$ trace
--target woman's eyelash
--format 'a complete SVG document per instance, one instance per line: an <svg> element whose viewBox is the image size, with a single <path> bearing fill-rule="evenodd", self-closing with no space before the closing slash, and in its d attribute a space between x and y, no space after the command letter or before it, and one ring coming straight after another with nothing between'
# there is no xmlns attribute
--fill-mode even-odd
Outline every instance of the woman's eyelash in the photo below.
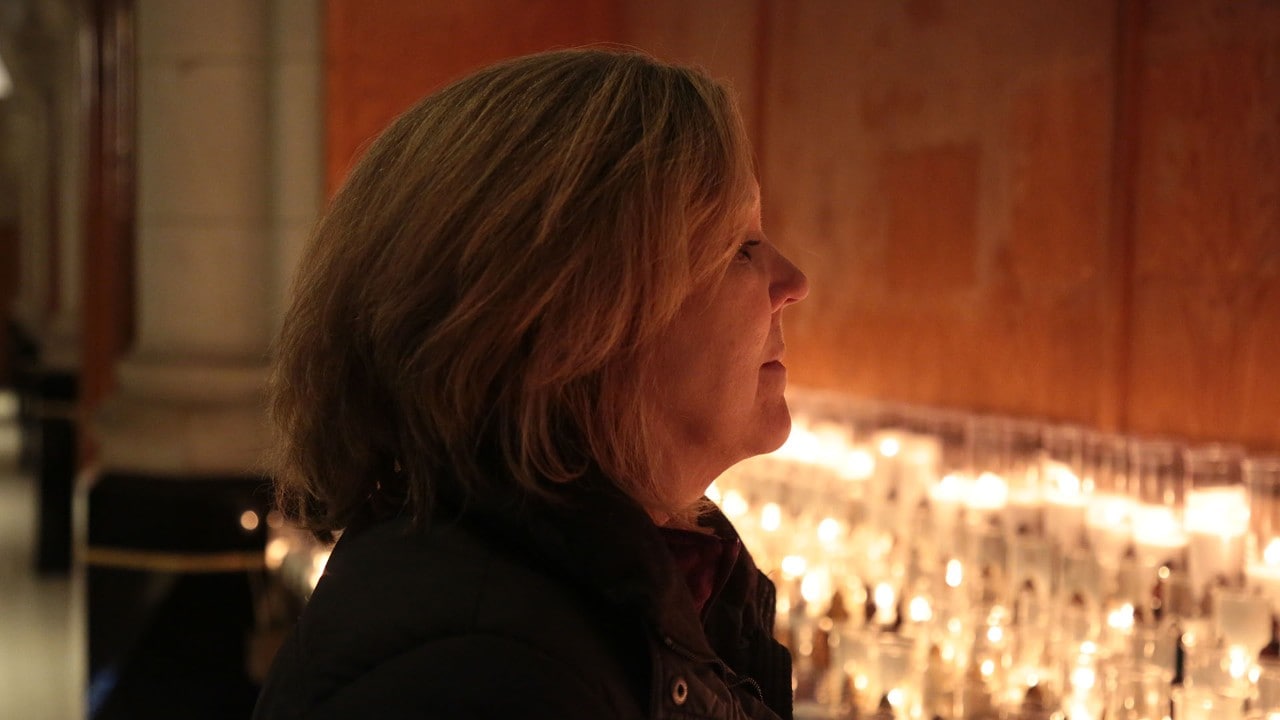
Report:
<svg viewBox="0 0 1280 720"><path fill-rule="evenodd" d="M742 257L747 259L751 259L751 248L757 247L761 244L761 240L749 240L741 244L738 250L738 257Z"/></svg>

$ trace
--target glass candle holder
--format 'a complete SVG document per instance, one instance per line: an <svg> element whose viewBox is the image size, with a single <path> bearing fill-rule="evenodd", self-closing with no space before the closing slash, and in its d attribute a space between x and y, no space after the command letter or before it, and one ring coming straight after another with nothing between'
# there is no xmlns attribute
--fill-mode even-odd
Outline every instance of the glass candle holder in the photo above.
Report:
<svg viewBox="0 0 1280 720"><path fill-rule="evenodd" d="M1136 473L1138 489L1138 502L1133 511L1133 543L1139 563L1148 571L1146 581L1155 583L1160 568L1184 567L1186 550L1188 541L1184 526L1184 478L1177 448L1171 443L1160 441L1134 442L1131 447L1132 464Z"/></svg>
<svg viewBox="0 0 1280 720"><path fill-rule="evenodd" d="M1046 533L1061 552L1074 548L1084 543L1085 516L1090 488L1084 471L1083 452L1084 433L1080 428L1073 426L1048 427L1043 434L1044 449L1040 466L1040 476L1044 499L1044 520Z"/></svg>
<svg viewBox="0 0 1280 720"><path fill-rule="evenodd" d="M1242 474L1249 493L1250 503L1250 535L1248 545L1247 582L1270 599L1273 613L1280 614L1280 456L1248 458L1242 462Z"/></svg>
<svg viewBox="0 0 1280 720"><path fill-rule="evenodd" d="M1247 491L1241 476L1242 451L1234 446L1210 445L1186 450L1183 456L1187 485L1185 511L1185 524L1188 540L1188 570L1192 588L1197 597L1203 597L1212 585L1236 587L1243 584L1245 565L1245 538L1248 530L1249 506Z"/></svg>

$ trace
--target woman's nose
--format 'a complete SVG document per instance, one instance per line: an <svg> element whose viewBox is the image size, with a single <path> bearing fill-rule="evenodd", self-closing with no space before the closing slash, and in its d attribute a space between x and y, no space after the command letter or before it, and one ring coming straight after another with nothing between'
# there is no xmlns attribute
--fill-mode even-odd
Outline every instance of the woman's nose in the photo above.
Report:
<svg viewBox="0 0 1280 720"><path fill-rule="evenodd" d="M775 256L774 280L771 286L771 298L775 311L805 298L809 291L808 276L780 252Z"/></svg>

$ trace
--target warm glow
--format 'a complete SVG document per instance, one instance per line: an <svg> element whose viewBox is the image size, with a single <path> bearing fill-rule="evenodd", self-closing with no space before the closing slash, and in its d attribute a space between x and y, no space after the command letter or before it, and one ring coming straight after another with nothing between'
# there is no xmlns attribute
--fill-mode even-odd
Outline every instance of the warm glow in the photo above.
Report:
<svg viewBox="0 0 1280 720"><path fill-rule="evenodd" d="M996 624L988 628L986 635L988 641L993 644L999 644L1004 638L1004 633L1002 628Z"/></svg>
<svg viewBox="0 0 1280 720"><path fill-rule="evenodd" d="M1172 508L1160 505L1143 504L1134 508L1133 523L1133 533L1136 544L1157 547L1181 547L1186 545L1187 539L1181 523Z"/></svg>
<svg viewBox="0 0 1280 720"><path fill-rule="evenodd" d="M899 709L902 707L905 699L905 693L899 688L890 689L886 694L886 698L892 707Z"/></svg>
<svg viewBox="0 0 1280 720"><path fill-rule="evenodd" d="M1108 626L1114 629L1127 632L1133 629L1135 622L1135 613L1133 604L1125 603L1108 614L1107 621Z"/></svg>
<svg viewBox="0 0 1280 720"><path fill-rule="evenodd" d="M879 610L893 609L896 601L896 595L892 586L889 583L883 582L875 585L873 597L875 606Z"/></svg>
<svg viewBox="0 0 1280 720"><path fill-rule="evenodd" d="M734 519L744 516L748 510L748 504L745 498L737 490L729 490L724 495L723 502L721 508L726 517Z"/></svg>
<svg viewBox="0 0 1280 720"><path fill-rule="evenodd" d="M781 562L781 569L784 575L790 578L796 578L804 575L807 566L807 562L803 556L795 555L788 555L783 558Z"/></svg>
<svg viewBox="0 0 1280 720"><path fill-rule="evenodd" d="M939 480L930 490L930 495L933 500L944 503L953 504L961 502L965 496L968 484L965 478L956 474L948 474Z"/></svg>
<svg viewBox="0 0 1280 720"><path fill-rule="evenodd" d="M1272 538L1263 551L1263 560L1268 565L1280 565L1280 538Z"/></svg>
<svg viewBox="0 0 1280 720"><path fill-rule="evenodd" d="M774 453L781 457L808 462L812 462L822 454L821 449L822 444L818 436L806 427L794 423L791 432L783 445Z"/></svg>
<svg viewBox="0 0 1280 720"><path fill-rule="evenodd" d="M910 602L908 606L908 616L911 621L917 623L925 623L932 619L933 615L931 606L928 600L922 596L915 596Z"/></svg>
<svg viewBox="0 0 1280 720"><path fill-rule="evenodd" d="M985 677L989 677L994 673L995 665L993 660L987 659L982 661L980 668L981 675Z"/></svg>
<svg viewBox="0 0 1280 720"><path fill-rule="evenodd" d="M1185 528L1190 532L1228 536L1238 536L1244 533L1249 523L1250 513L1246 489L1242 486L1235 486L1188 491L1185 510Z"/></svg>
<svg viewBox="0 0 1280 720"><path fill-rule="evenodd" d="M841 523L833 518L825 518L819 524L817 530L817 535L822 542L828 544L833 544L840 538L842 531Z"/></svg>
<svg viewBox="0 0 1280 720"><path fill-rule="evenodd" d="M240 515L240 524L243 529L250 532L254 531L259 527L260 521L259 515L255 511L247 510Z"/></svg>
<svg viewBox="0 0 1280 720"><path fill-rule="evenodd" d="M872 454L864 448L854 448L849 451L839 469L842 476L848 479L864 480L874 475L875 465L875 460Z"/></svg>
<svg viewBox="0 0 1280 720"><path fill-rule="evenodd" d="M269 570L278 570L282 565L284 560L290 551L290 544L285 538L279 537L271 539L266 546L265 551L265 563Z"/></svg>
<svg viewBox="0 0 1280 720"><path fill-rule="evenodd" d="M722 497L720 490L714 481L707 487L705 494L707 499L716 504L720 504Z"/></svg>
<svg viewBox="0 0 1280 720"><path fill-rule="evenodd" d="M988 472L983 472L971 486L967 499L967 504L974 509L987 510L995 510L1002 509L1008 505L1009 490L1007 482L1001 476Z"/></svg>
<svg viewBox="0 0 1280 720"><path fill-rule="evenodd" d="M284 525L284 518L282 513L273 509L267 515L267 523L269 528L274 529L281 529Z"/></svg>
<svg viewBox="0 0 1280 720"><path fill-rule="evenodd" d="M781 507L777 503L769 502L764 505L761 510L761 528L767 532L775 532L780 528L782 517Z"/></svg>
<svg viewBox="0 0 1280 720"><path fill-rule="evenodd" d="M891 458L897 456L901 450L901 442L895 437L886 437L880 441L878 448L880 454L885 457Z"/></svg>
<svg viewBox="0 0 1280 720"><path fill-rule="evenodd" d="M952 588L959 588L963 579L963 567L959 560L955 559L950 559L947 563L945 573L945 581L948 586Z"/></svg>
<svg viewBox="0 0 1280 720"><path fill-rule="evenodd" d="M830 577L826 572L814 571L806 574L801 581L800 591L803 598L810 606L814 606L824 600L828 599L831 595L831 588Z"/></svg>
<svg viewBox="0 0 1280 720"><path fill-rule="evenodd" d="M314 590L323 575L328 560L330 556L330 550L322 550L315 553L312 557L312 570L309 579L309 583L312 590Z"/></svg>
<svg viewBox="0 0 1280 720"><path fill-rule="evenodd" d="M1245 678L1253 664L1251 660L1251 653L1245 648L1233 644L1228 651L1228 671L1232 678L1239 680Z"/></svg>
<svg viewBox="0 0 1280 720"><path fill-rule="evenodd" d="M1061 463L1051 462L1046 466L1046 478L1050 495L1056 499L1068 501L1081 498L1082 492L1082 485L1078 476L1067 466Z"/></svg>
<svg viewBox="0 0 1280 720"><path fill-rule="evenodd" d="M1072 687L1079 693L1092 689L1096 682L1096 674L1092 667L1077 667L1072 670L1070 680Z"/></svg>

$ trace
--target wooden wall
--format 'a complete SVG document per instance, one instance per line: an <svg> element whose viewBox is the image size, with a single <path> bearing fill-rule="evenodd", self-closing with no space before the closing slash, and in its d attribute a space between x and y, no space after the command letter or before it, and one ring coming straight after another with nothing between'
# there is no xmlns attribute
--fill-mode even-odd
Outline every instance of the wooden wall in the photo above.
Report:
<svg viewBox="0 0 1280 720"><path fill-rule="evenodd" d="M507 3L496 0L328 0L328 169L334 187L361 146L398 112L430 89L494 58L551 47L609 40L636 45L668 59L699 63L735 85L761 161L766 230L811 274L812 294L788 319L789 359L793 383L888 399L1048 418L1146 434L1239 441L1255 449L1280 449L1280 4L1272 0L874 0L580 0Z"/></svg>

